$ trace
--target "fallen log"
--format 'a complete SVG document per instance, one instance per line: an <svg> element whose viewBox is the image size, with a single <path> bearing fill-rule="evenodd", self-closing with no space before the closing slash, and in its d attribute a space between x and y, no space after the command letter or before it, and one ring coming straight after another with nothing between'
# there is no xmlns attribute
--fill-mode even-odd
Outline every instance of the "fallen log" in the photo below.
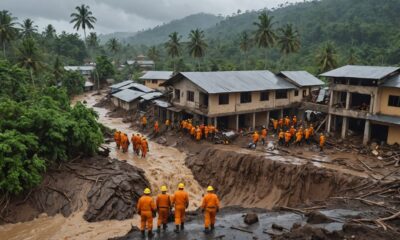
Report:
<svg viewBox="0 0 400 240"><path fill-rule="evenodd" d="M237 230L251 234L253 234L253 232L249 230L237 227L233 226L232 226L229 228L236 230Z"/></svg>
<svg viewBox="0 0 400 240"><path fill-rule="evenodd" d="M331 197L332 199L336 199L353 200L357 200L364 203L368 205L372 205L382 207L388 210L392 213L396 212L397 210L390 207L386 206L385 205L381 203L375 202L365 199L356 197L357 198L345 197Z"/></svg>
<svg viewBox="0 0 400 240"><path fill-rule="evenodd" d="M383 222L387 221L392 220L400 217L400 211L396 213L395 213L392 215L387 217L375 219L354 219L351 221L360 222L372 222L379 226L377 227L381 227L386 231L389 227L389 229L393 230L393 228Z"/></svg>

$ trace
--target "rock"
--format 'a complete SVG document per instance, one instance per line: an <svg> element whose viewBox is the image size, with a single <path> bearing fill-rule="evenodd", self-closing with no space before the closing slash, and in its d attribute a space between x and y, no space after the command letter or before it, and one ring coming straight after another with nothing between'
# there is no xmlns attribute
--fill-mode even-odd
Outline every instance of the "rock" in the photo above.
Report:
<svg viewBox="0 0 400 240"><path fill-rule="evenodd" d="M341 138L337 140L337 142L338 144L342 144L343 142L343 138L342 140Z"/></svg>
<svg viewBox="0 0 400 240"><path fill-rule="evenodd" d="M301 223L294 223L292 226L291 231L292 231L301 227L302 226Z"/></svg>
<svg viewBox="0 0 400 240"><path fill-rule="evenodd" d="M271 227L273 229L280 230L278 231L283 231L285 228L283 226L273 223Z"/></svg>
<svg viewBox="0 0 400 240"><path fill-rule="evenodd" d="M314 211L307 214L306 213L307 218L308 216L307 223L313 224L328 223L334 222L334 220L321 213L318 211Z"/></svg>
<svg viewBox="0 0 400 240"><path fill-rule="evenodd" d="M390 157L394 154L393 153L392 151L388 151L388 153L387 151L385 155L388 157Z"/></svg>
<svg viewBox="0 0 400 240"><path fill-rule="evenodd" d="M367 152L368 151L364 148L360 150L359 153L362 154L366 154Z"/></svg>
<svg viewBox="0 0 400 240"><path fill-rule="evenodd" d="M257 214L253 213L247 213L245 216L244 221L246 224L251 225L258 222L259 221L258 218Z"/></svg>
<svg viewBox="0 0 400 240"><path fill-rule="evenodd" d="M376 150L374 150L371 152L374 156L378 156L379 154L380 153Z"/></svg>
<svg viewBox="0 0 400 240"><path fill-rule="evenodd" d="M374 143L371 143L370 148L372 150L376 150L378 148L378 144L376 142L372 142Z"/></svg>
<svg viewBox="0 0 400 240"><path fill-rule="evenodd" d="M157 143L160 144L166 144L167 142L166 138L164 137L160 137L157 139Z"/></svg>

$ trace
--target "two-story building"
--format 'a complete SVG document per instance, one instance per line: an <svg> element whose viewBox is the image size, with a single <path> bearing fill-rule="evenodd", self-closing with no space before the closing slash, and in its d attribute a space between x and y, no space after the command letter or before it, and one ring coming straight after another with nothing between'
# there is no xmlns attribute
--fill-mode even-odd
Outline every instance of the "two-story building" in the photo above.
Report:
<svg viewBox="0 0 400 240"><path fill-rule="evenodd" d="M327 78L329 82L330 96L328 120L326 126L328 132L341 130L341 135L344 139L348 134L349 129L363 134L363 143L366 144L370 141L371 137L375 140L387 142L389 144L400 143L400 68L396 67L366 66L361 66L347 65L319 75Z"/></svg>
<svg viewBox="0 0 400 240"><path fill-rule="evenodd" d="M145 81L144 82L144 84L145 86L153 89L162 91L166 89L160 85L169 79L173 76L173 72L171 71L147 71L143 76L138 79Z"/></svg>
<svg viewBox="0 0 400 240"><path fill-rule="evenodd" d="M288 74L281 76L268 71L225 71L223 72L182 72L177 74L163 84L172 90L172 103L174 109L178 109L182 111L182 118L193 118L198 122L212 123L222 128L236 129L268 125L270 121L270 117L277 118L287 114L295 112L295 108L309 93L310 86L322 86L323 82L309 74L312 78L313 83L307 84L303 83L304 87L298 87L290 81L299 81ZM309 81L304 78L304 82Z"/></svg>

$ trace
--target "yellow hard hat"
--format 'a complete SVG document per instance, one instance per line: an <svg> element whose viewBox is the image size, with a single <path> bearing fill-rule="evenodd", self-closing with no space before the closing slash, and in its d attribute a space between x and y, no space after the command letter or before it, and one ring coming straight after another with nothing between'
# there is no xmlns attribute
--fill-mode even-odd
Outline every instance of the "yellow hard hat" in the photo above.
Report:
<svg viewBox="0 0 400 240"><path fill-rule="evenodd" d="M214 191L214 188L212 186L208 186L207 189L207 191Z"/></svg>
<svg viewBox="0 0 400 240"><path fill-rule="evenodd" d="M178 186L179 189L183 189L184 188L184 184L183 183L179 183Z"/></svg>
<svg viewBox="0 0 400 240"><path fill-rule="evenodd" d="M164 185L165 186L161 186L161 190L162 192L166 192L168 190L166 186Z"/></svg>
<svg viewBox="0 0 400 240"><path fill-rule="evenodd" d="M144 190L144 194L150 194L151 192L152 191L148 188L145 188Z"/></svg>

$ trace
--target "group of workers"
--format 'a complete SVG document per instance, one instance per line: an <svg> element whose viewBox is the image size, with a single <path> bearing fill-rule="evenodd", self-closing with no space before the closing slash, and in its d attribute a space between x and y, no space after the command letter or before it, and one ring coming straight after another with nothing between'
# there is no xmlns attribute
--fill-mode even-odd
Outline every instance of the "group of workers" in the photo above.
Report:
<svg viewBox="0 0 400 240"><path fill-rule="evenodd" d="M184 229L185 217L185 212L189 205L189 195L184 189L184 183L178 183L178 190L172 195L167 194L168 190L166 186L161 186L161 193L157 196L155 202L151 196L151 191L148 187L144 189L144 195L139 198L137 205L137 212L141 218L140 230L143 237L145 236L146 229L149 237L153 236L153 219L158 213L157 226L157 232L161 233L161 227L165 231L167 227L168 219L174 207L175 228L174 232L178 233ZM218 197L214 192L214 188L211 186L207 186L207 192L203 198L201 206L202 211L204 214L204 230L206 234L215 229L215 220L216 214L219 210L220 206Z"/></svg>
<svg viewBox="0 0 400 240"><path fill-rule="evenodd" d="M297 117L294 115L292 119L287 116L284 118L278 119L272 119L272 123L273 127L275 133L278 133L278 145L289 147L291 143L301 147L304 141L308 144L315 139L315 133L314 128L311 123L307 128L303 129L303 124L301 121L297 122ZM264 146L268 132L268 129L264 126L261 131L261 136L256 130L252 136L253 140L253 145L256 147L260 139ZM325 135L322 132L319 137L319 143L320 151L322 151L325 145L326 139Z"/></svg>
<svg viewBox="0 0 400 240"><path fill-rule="evenodd" d="M129 146L132 142L133 152L139 156L141 155L142 158L145 158L149 150L149 146L146 138L140 134L138 133L136 134L132 133L130 141L127 134L120 131L116 131L114 134L114 140L116 143L117 149L123 148L121 149L124 153L128 152Z"/></svg>
<svg viewBox="0 0 400 240"><path fill-rule="evenodd" d="M197 141L199 141L203 139L208 140L213 140L215 135L218 131L218 129L214 126L210 124L208 125L203 124L194 126L196 125L193 124L191 119L185 119L187 120L182 120L180 124L180 127L183 132L188 133L191 137Z"/></svg>

